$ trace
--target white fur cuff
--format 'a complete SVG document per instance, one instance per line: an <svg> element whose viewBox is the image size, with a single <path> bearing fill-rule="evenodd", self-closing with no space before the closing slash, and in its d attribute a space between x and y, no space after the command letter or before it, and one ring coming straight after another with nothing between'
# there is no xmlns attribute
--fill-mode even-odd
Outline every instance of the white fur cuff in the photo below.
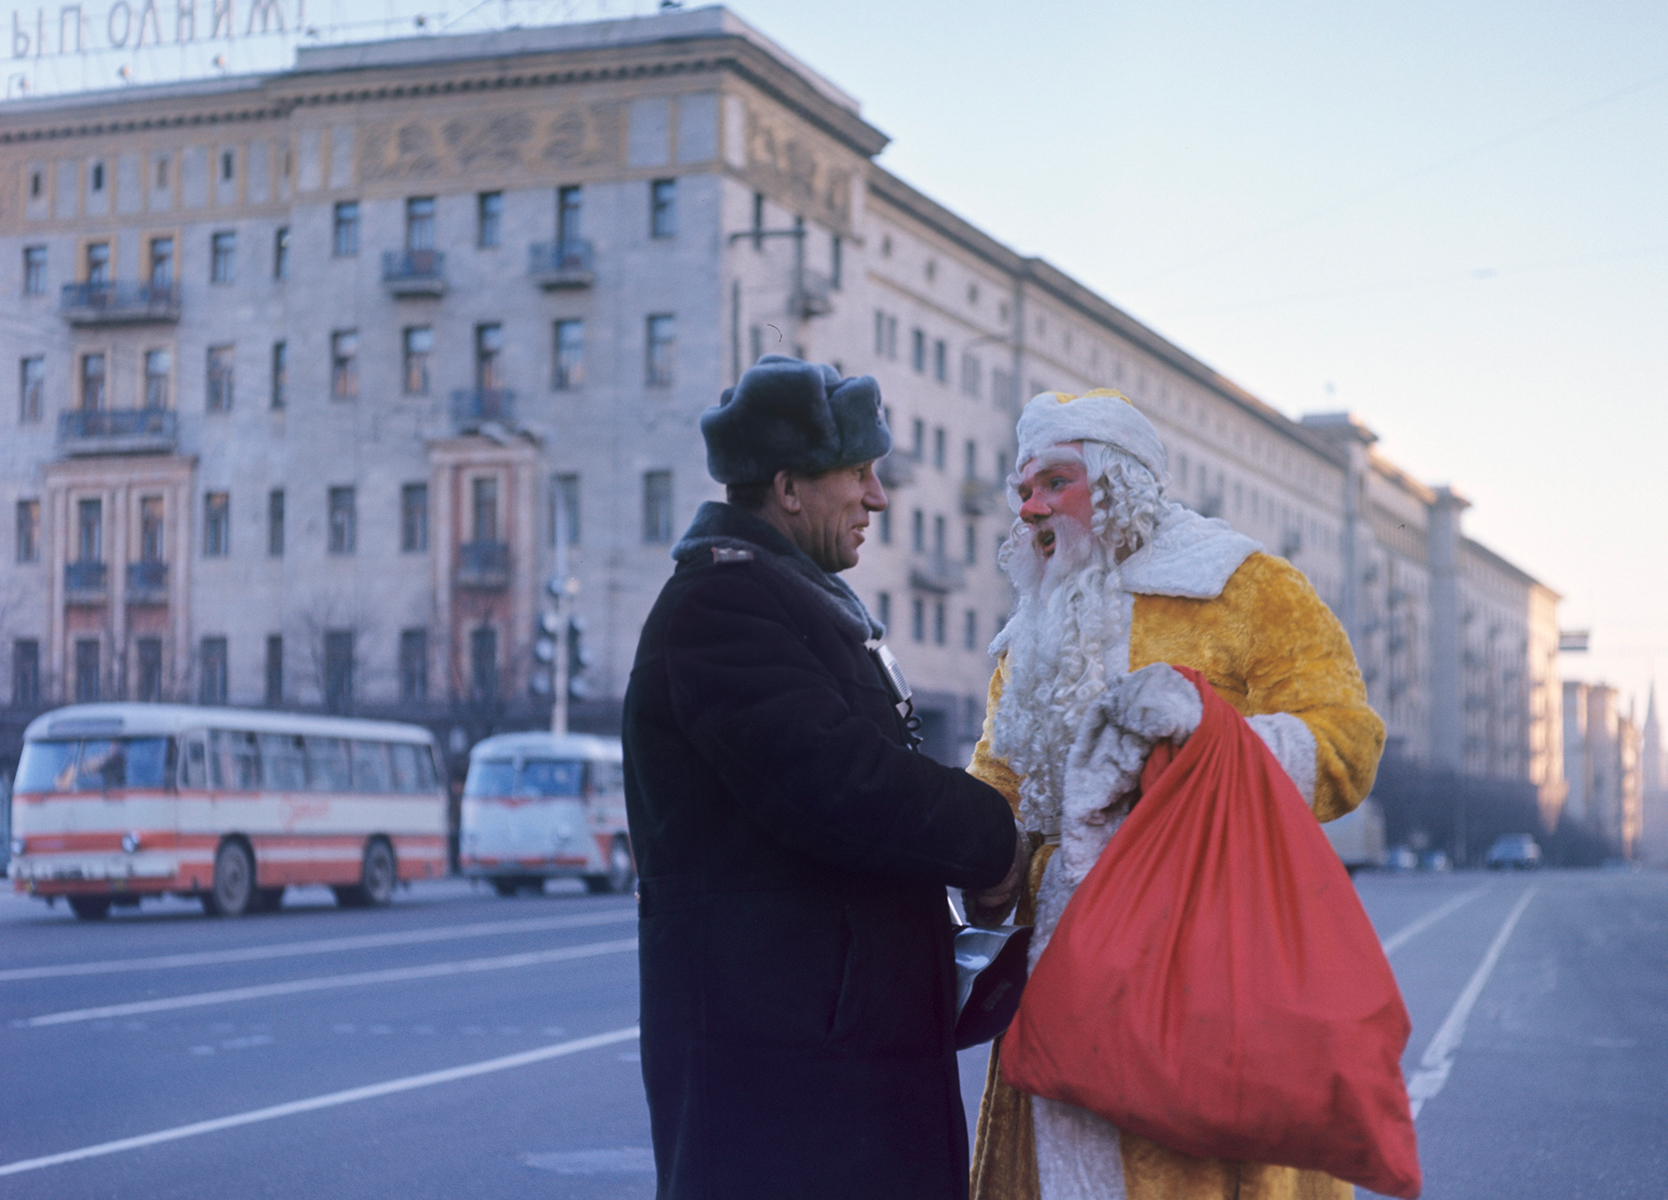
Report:
<svg viewBox="0 0 1668 1200"><path fill-rule="evenodd" d="M1317 771L1317 744L1314 735L1300 718L1288 713L1251 715L1247 722L1265 743L1296 786L1306 803L1312 806L1315 798Z"/></svg>
<svg viewBox="0 0 1668 1200"><path fill-rule="evenodd" d="M1202 698L1196 686L1167 663L1154 663L1113 681L1107 687L1102 702L1113 724L1154 742L1167 739L1181 744L1196 730L1202 718Z"/></svg>

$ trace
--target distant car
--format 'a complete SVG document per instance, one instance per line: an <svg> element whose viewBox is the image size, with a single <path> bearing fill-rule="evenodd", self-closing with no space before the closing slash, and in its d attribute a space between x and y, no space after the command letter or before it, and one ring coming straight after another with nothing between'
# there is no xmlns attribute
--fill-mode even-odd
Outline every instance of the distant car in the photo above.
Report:
<svg viewBox="0 0 1668 1200"><path fill-rule="evenodd" d="M1408 871L1416 869L1418 865L1418 858L1412 850L1405 846L1396 846L1389 849L1386 854L1384 864L1386 870L1393 871Z"/></svg>
<svg viewBox="0 0 1668 1200"><path fill-rule="evenodd" d="M1451 862L1445 851L1438 849L1426 852L1420 859L1419 864L1421 870L1443 872L1451 870Z"/></svg>
<svg viewBox="0 0 1668 1200"><path fill-rule="evenodd" d="M1486 865L1492 870L1515 869L1535 869L1541 865L1542 857L1541 849L1529 833L1501 835L1493 844L1486 857Z"/></svg>

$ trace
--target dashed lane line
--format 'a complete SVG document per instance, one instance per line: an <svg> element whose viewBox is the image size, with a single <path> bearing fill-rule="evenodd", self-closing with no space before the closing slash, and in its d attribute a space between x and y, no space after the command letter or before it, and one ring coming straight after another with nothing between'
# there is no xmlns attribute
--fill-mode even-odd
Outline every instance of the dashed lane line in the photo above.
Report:
<svg viewBox="0 0 1668 1200"><path fill-rule="evenodd" d="M1511 911L1471 978L1422 1056L1419 1069L1408 1082L1407 1087L1412 1115L1416 1118L1426 1101L1435 1097L1442 1089L1452 1068L1454 1057L1463 1038L1469 1016L1518 922L1537 890L1532 886L1525 891Z"/></svg>
<svg viewBox="0 0 1668 1200"><path fill-rule="evenodd" d="M1492 888L1493 884L1483 884L1455 897L1406 926L1381 942L1382 950L1387 956L1407 942Z"/></svg>
<svg viewBox="0 0 1668 1200"><path fill-rule="evenodd" d="M307 978L54 1013L13 1021L13 1027L44 1027L117 1017L247 1001L294 994L520 968L635 950L638 939L632 938L495 957L461 960L338 975Z"/></svg>
<svg viewBox="0 0 1668 1200"><path fill-rule="evenodd" d="M497 1058L336 1092L44 1156L0 1165L0 1177L8 1176L178 1140L442 1084L537 1063L637 1038L639 1030L634 1026Z"/></svg>
<svg viewBox="0 0 1668 1200"><path fill-rule="evenodd" d="M578 928L637 920L637 912L634 906L568 916L433 927L404 931L159 956L48 965L0 970L0 982L210 965L417 944L476 937Z"/></svg>

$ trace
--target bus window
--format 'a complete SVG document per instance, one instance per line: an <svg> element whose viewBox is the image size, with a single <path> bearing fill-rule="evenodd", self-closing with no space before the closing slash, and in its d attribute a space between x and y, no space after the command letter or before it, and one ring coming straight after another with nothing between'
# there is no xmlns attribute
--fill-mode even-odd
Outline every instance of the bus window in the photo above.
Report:
<svg viewBox="0 0 1668 1200"><path fill-rule="evenodd" d="M307 786L306 759L301 737L284 734L261 734L259 740L262 786L269 789L290 791L305 790Z"/></svg>
<svg viewBox="0 0 1668 1200"><path fill-rule="evenodd" d="M316 791L343 792L351 790L351 780L346 743L343 739L310 736L305 738L308 772L311 788Z"/></svg>
<svg viewBox="0 0 1668 1200"><path fill-rule="evenodd" d="M126 762L126 786L130 788L165 789L169 776L170 756L169 738L134 738L125 740Z"/></svg>
<svg viewBox="0 0 1668 1200"><path fill-rule="evenodd" d="M389 748L392 770L393 790L406 794L420 793L426 790L419 760L422 747L408 743L392 743Z"/></svg>
<svg viewBox="0 0 1668 1200"><path fill-rule="evenodd" d="M183 790L203 791L207 789L207 774L204 735L200 732L188 735L181 767L181 786Z"/></svg>
<svg viewBox="0 0 1668 1200"><path fill-rule="evenodd" d="M393 790L389 769L387 750L385 743L355 740L350 743L351 749L354 789L359 792L376 793L385 793Z"/></svg>
<svg viewBox="0 0 1668 1200"><path fill-rule="evenodd" d="M592 763L592 790L601 794L617 794L623 791L623 767L621 763L596 761Z"/></svg>
<svg viewBox="0 0 1668 1200"><path fill-rule="evenodd" d="M514 763L509 760L476 760L471 764L466 780L465 795L508 796L513 793L515 770Z"/></svg>
<svg viewBox="0 0 1668 1200"><path fill-rule="evenodd" d="M15 792L62 792L71 790L75 777L76 765L81 745L79 741L29 741L24 744L14 785Z"/></svg>
<svg viewBox="0 0 1668 1200"><path fill-rule="evenodd" d="M213 787L239 791L255 790L259 785L259 768L255 737L252 733L212 730L210 734L210 777Z"/></svg>
<svg viewBox="0 0 1668 1200"><path fill-rule="evenodd" d="M420 790L424 792L432 792L440 786L439 781L443 775L437 771L433 748L425 745L417 747L417 759L421 783Z"/></svg>
<svg viewBox="0 0 1668 1200"><path fill-rule="evenodd" d="M577 761L528 760L523 763L517 782L516 795L522 797L576 796L581 794L583 764Z"/></svg>
<svg viewBox="0 0 1668 1200"><path fill-rule="evenodd" d="M75 781L75 790L95 792L124 787L126 783L126 759L123 743L118 740L90 739L84 742Z"/></svg>

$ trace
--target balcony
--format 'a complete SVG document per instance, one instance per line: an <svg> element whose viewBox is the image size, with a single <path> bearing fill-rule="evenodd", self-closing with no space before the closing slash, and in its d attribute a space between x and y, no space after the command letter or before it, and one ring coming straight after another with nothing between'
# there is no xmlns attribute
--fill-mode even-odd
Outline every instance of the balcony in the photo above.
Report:
<svg viewBox="0 0 1668 1200"><path fill-rule="evenodd" d="M72 456L173 453L178 446L177 414L171 409L146 408L111 410L71 410L60 415L58 442L61 451Z"/></svg>
<svg viewBox="0 0 1668 1200"><path fill-rule="evenodd" d="M912 483L915 477L916 459L912 455L895 450L875 464L875 474L884 487L890 489L902 487Z"/></svg>
<svg viewBox="0 0 1668 1200"><path fill-rule="evenodd" d="M832 295L833 287L830 277L802 269L793 299L793 312L801 320L828 315L833 310Z"/></svg>
<svg viewBox="0 0 1668 1200"><path fill-rule="evenodd" d="M1005 485L998 483L990 483L974 479L964 480L961 488L960 505L963 514L970 517L978 517L990 515L1006 509L1006 494Z"/></svg>
<svg viewBox="0 0 1668 1200"><path fill-rule="evenodd" d="M94 326L147 323L175 323L181 318L178 290L173 284L104 283L77 283L65 285L61 292L60 313L72 326Z"/></svg>
<svg viewBox="0 0 1668 1200"><path fill-rule="evenodd" d="M529 277L546 290L590 288L594 282L592 246L587 239L568 239L559 241L533 243L529 248Z"/></svg>
<svg viewBox="0 0 1668 1200"><path fill-rule="evenodd" d="M385 289L394 298L437 298L443 295L446 289L443 252L429 249L424 250L390 251L383 254L382 278Z"/></svg>
<svg viewBox="0 0 1668 1200"><path fill-rule="evenodd" d="M107 565L97 560L65 563L65 581L66 601L71 604L99 604L107 601Z"/></svg>
<svg viewBox="0 0 1668 1200"><path fill-rule="evenodd" d="M962 564L950 560L946 557L937 555L911 563L910 582L912 587L937 594L945 594L962 590L965 586L965 573Z"/></svg>
<svg viewBox="0 0 1668 1200"><path fill-rule="evenodd" d="M497 541L477 541L458 545L454 582L458 587L483 590L501 590L508 587L510 579L509 543Z"/></svg>
<svg viewBox="0 0 1668 1200"><path fill-rule="evenodd" d="M128 564L126 572L126 599L129 604L151 605L166 604L168 597L168 567L165 561L143 560Z"/></svg>
<svg viewBox="0 0 1668 1200"><path fill-rule="evenodd" d="M508 389L475 388L454 390L451 394L451 414L454 427L461 433L475 433L490 422L513 428L515 421L515 393Z"/></svg>

